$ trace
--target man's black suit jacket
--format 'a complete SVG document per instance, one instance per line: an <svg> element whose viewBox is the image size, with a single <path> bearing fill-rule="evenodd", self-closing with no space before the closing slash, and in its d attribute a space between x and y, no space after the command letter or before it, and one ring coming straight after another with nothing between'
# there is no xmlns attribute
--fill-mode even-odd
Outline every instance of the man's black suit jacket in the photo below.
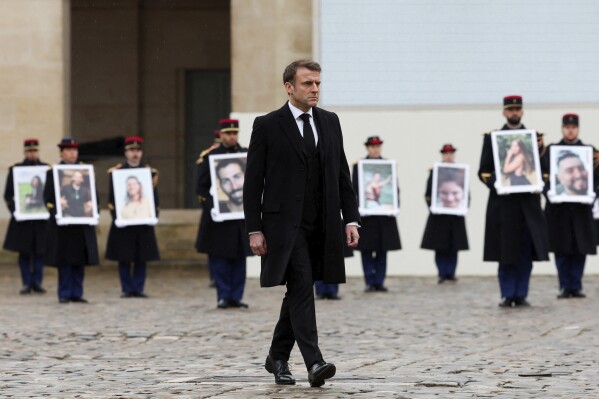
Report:
<svg viewBox="0 0 599 399"><path fill-rule="evenodd" d="M261 286L266 287L285 284L285 275L297 234L301 223L307 167L303 147L303 139L289 107L286 103L281 109L255 119L248 153L244 187L244 209L247 232L262 231L265 235L268 251L267 255L262 257ZM312 259L322 266L322 280L327 283L345 283L345 272L343 251L344 237L339 233L342 229L340 210L346 222L360 221L358 207L343 146L342 132L337 114L313 107L313 115L317 129L323 175L324 211L324 223L325 229L323 259Z"/></svg>

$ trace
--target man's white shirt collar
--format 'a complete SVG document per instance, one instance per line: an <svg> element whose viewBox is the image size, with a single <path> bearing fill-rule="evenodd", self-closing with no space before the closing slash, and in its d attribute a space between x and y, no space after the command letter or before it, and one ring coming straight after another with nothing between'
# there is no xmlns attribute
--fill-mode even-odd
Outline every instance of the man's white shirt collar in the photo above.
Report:
<svg viewBox="0 0 599 399"><path fill-rule="evenodd" d="M309 111L305 112L296 107L289 101L288 100L288 104L291 111L294 117L295 120L299 119L299 117L305 113L309 114L312 119L313 117L313 108L310 108Z"/></svg>

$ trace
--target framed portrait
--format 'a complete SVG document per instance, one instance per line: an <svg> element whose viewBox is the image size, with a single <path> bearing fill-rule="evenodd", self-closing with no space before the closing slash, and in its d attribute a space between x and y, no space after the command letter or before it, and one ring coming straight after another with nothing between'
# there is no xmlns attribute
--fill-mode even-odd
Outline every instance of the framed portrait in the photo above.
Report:
<svg viewBox="0 0 599 399"><path fill-rule="evenodd" d="M115 225L118 227L137 225L155 225L158 221L156 214L152 176L150 168L132 168L130 169L120 169L112 171L112 179L116 214Z"/></svg>
<svg viewBox="0 0 599 399"><path fill-rule="evenodd" d="M468 211L469 175L469 165L464 164L444 163L435 163L433 168L432 183L432 193L430 211L435 214L465 215Z"/></svg>
<svg viewBox="0 0 599 399"><path fill-rule="evenodd" d="M87 225L97 225L99 218L96 193L95 188L95 178L93 165L81 164L60 164L53 166L53 173L55 193L56 209L56 221L58 225L84 224Z"/></svg>
<svg viewBox="0 0 599 399"><path fill-rule="evenodd" d="M44 220L48 219L50 215L45 206L43 194L46 178L46 174L49 166L44 165L40 166L16 166L12 168L13 174L13 184L15 203L15 207L14 216L16 221L35 220Z"/></svg>
<svg viewBox="0 0 599 399"><path fill-rule="evenodd" d="M213 220L217 222L228 220L244 219L243 204L243 188L247 158L247 153L233 153L229 154L218 154L209 156L209 164L212 184L210 191L214 203L211 213Z"/></svg>
<svg viewBox="0 0 599 399"><path fill-rule="evenodd" d="M382 215L393 216L399 214L398 197L398 189L396 165L396 161L392 160L379 160L363 159L358 162L359 204L360 215L364 216L375 215Z"/></svg>
<svg viewBox="0 0 599 399"><path fill-rule="evenodd" d="M550 202L554 203L571 202L592 204L595 198L593 187L593 148L589 146L564 146L552 145L550 148L550 186L547 196Z"/></svg>
<svg viewBox="0 0 599 399"><path fill-rule="evenodd" d="M542 178L538 150L536 130L510 130L508 131L495 131L491 133L493 151L496 177L495 187L498 194L503 195L515 193L525 193L542 192L544 185Z"/></svg>

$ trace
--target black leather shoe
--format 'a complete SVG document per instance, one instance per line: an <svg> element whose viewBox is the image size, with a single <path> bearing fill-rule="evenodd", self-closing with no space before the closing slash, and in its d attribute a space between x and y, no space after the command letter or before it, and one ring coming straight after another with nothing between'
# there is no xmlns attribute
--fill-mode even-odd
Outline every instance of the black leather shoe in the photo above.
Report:
<svg viewBox="0 0 599 399"><path fill-rule="evenodd" d="M218 301L217 308L224 309L226 309L230 307L231 307L231 303L229 301L222 299L221 299Z"/></svg>
<svg viewBox="0 0 599 399"><path fill-rule="evenodd" d="M316 299L319 300L323 300L327 298L327 296L323 294L318 294L317 296L316 294Z"/></svg>
<svg viewBox="0 0 599 399"><path fill-rule="evenodd" d="M459 280L454 276L449 276L451 277L447 277L446 280L453 283L455 283Z"/></svg>
<svg viewBox="0 0 599 399"><path fill-rule="evenodd" d="M249 308L249 305L240 301L229 301L229 306L235 308Z"/></svg>
<svg viewBox="0 0 599 399"><path fill-rule="evenodd" d="M342 298L337 294L329 294L325 297L328 299L333 300L339 300Z"/></svg>
<svg viewBox="0 0 599 399"><path fill-rule="evenodd" d="M26 285L23 285L19 292L22 295L30 294L31 292L31 287Z"/></svg>
<svg viewBox="0 0 599 399"><path fill-rule="evenodd" d="M524 298L515 298L514 301L514 306L519 307L529 307L532 305Z"/></svg>
<svg viewBox="0 0 599 399"><path fill-rule="evenodd" d="M42 294L47 292L44 288L38 285L32 285L31 290L32 288L33 292Z"/></svg>
<svg viewBox="0 0 599 399"><path fill-rule="evenodd" d="M82 297L74 297L70 298L71 303L72 302L79 303L88 303L88 301Z"/></svg>
<svg viewBox="0 0 599 399"><path fill-rule="evenodd" d="M504 298L499 304L498 306L503 308L507 308L512 307L512 303L514 302L512 298Z"/></svg>
<svg viewBox="0 0 599 399"><path fill-rule="evenodd" d="M70 299L68 298L59 298L59 303L64 304L69 303L70 301Z"/></svg>
<svg viewBox="0 0 599 399"><path fill-rule="evenodd" d="M386 286L380 285L378 285L374 287L375 289L375 291L380 292L388 292L388 288L384 287Z"/></svg>
<svg viewBox="0 0 599 399"><path fill-rule="evenodd" d="M133 294L128 292L123 292L120 296L120 298L129 298L133 297Z"/></svg>
<svg viewBox="0 0 599 399"><path fill-rule="evenodd" d="M574 298L586 298L586 295L580 291L578 290L573 290L575 291L571 291L571 296Z"/></svg>
<svg viewBox="0 0 599 399"><path fill-rule="evenodd" d="M330 379L335 375L336 371L335 365L331 363L327 363L323 361L319 361L312 365L309 371L308 376L309 381L311 387L319 387L324 385L326 379Z"/></svg>
<svg viewBox="0 0 599 399"><path fill-rule="evenodd" d="M132 293L132 296L136 298L148 298L148 295L142 292L134 292L136 293Z"/></svg>
<svg viewBox="0 0 599 399"><path fill-rule="evenodd" d="M366 287L364 291L367 292L375 292L376 290L376 288L374 286L370 285Z"/></svg>
<svg viewBox="0 0 599 399"><path fill-rule="evenodd" d="M557 296L558 299L565 299L573 297L569 290L562 289L558 295Z"/></svg>
<svg viewBox="0 0 599 399"><path fill-rule="evenodd" d="M293 385L296 383L295 379L289 370L288 362L280 360L275 360L269 355L268 355L265 362L265 368L269 373L274 374L275 378L275 383L281 385Z"/></svg>
<svg viewBox="0 0 599 399"><path fill-rule="evenodd" d="M439 278L438 280L438 284L442 284L447 280L444 278Z"/></svg>

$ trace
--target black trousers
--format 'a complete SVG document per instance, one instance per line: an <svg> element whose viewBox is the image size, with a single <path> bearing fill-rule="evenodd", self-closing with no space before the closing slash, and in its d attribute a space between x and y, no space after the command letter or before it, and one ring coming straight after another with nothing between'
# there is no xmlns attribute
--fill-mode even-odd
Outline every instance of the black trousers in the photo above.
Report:
<svg viewBox="0 0 599 399"><path fill-rule="evenodd" d="M310 233L310 229L301 228L298 233L286 272L287 290L281 306L280 316L274 331L269 355L274 359L288 361L296 341L308 370L315 363L323 360L318 344L318 334L317 330L313 286L314 282L313 273L310 257L310 248L315 239L319 239Z"/></svg>

